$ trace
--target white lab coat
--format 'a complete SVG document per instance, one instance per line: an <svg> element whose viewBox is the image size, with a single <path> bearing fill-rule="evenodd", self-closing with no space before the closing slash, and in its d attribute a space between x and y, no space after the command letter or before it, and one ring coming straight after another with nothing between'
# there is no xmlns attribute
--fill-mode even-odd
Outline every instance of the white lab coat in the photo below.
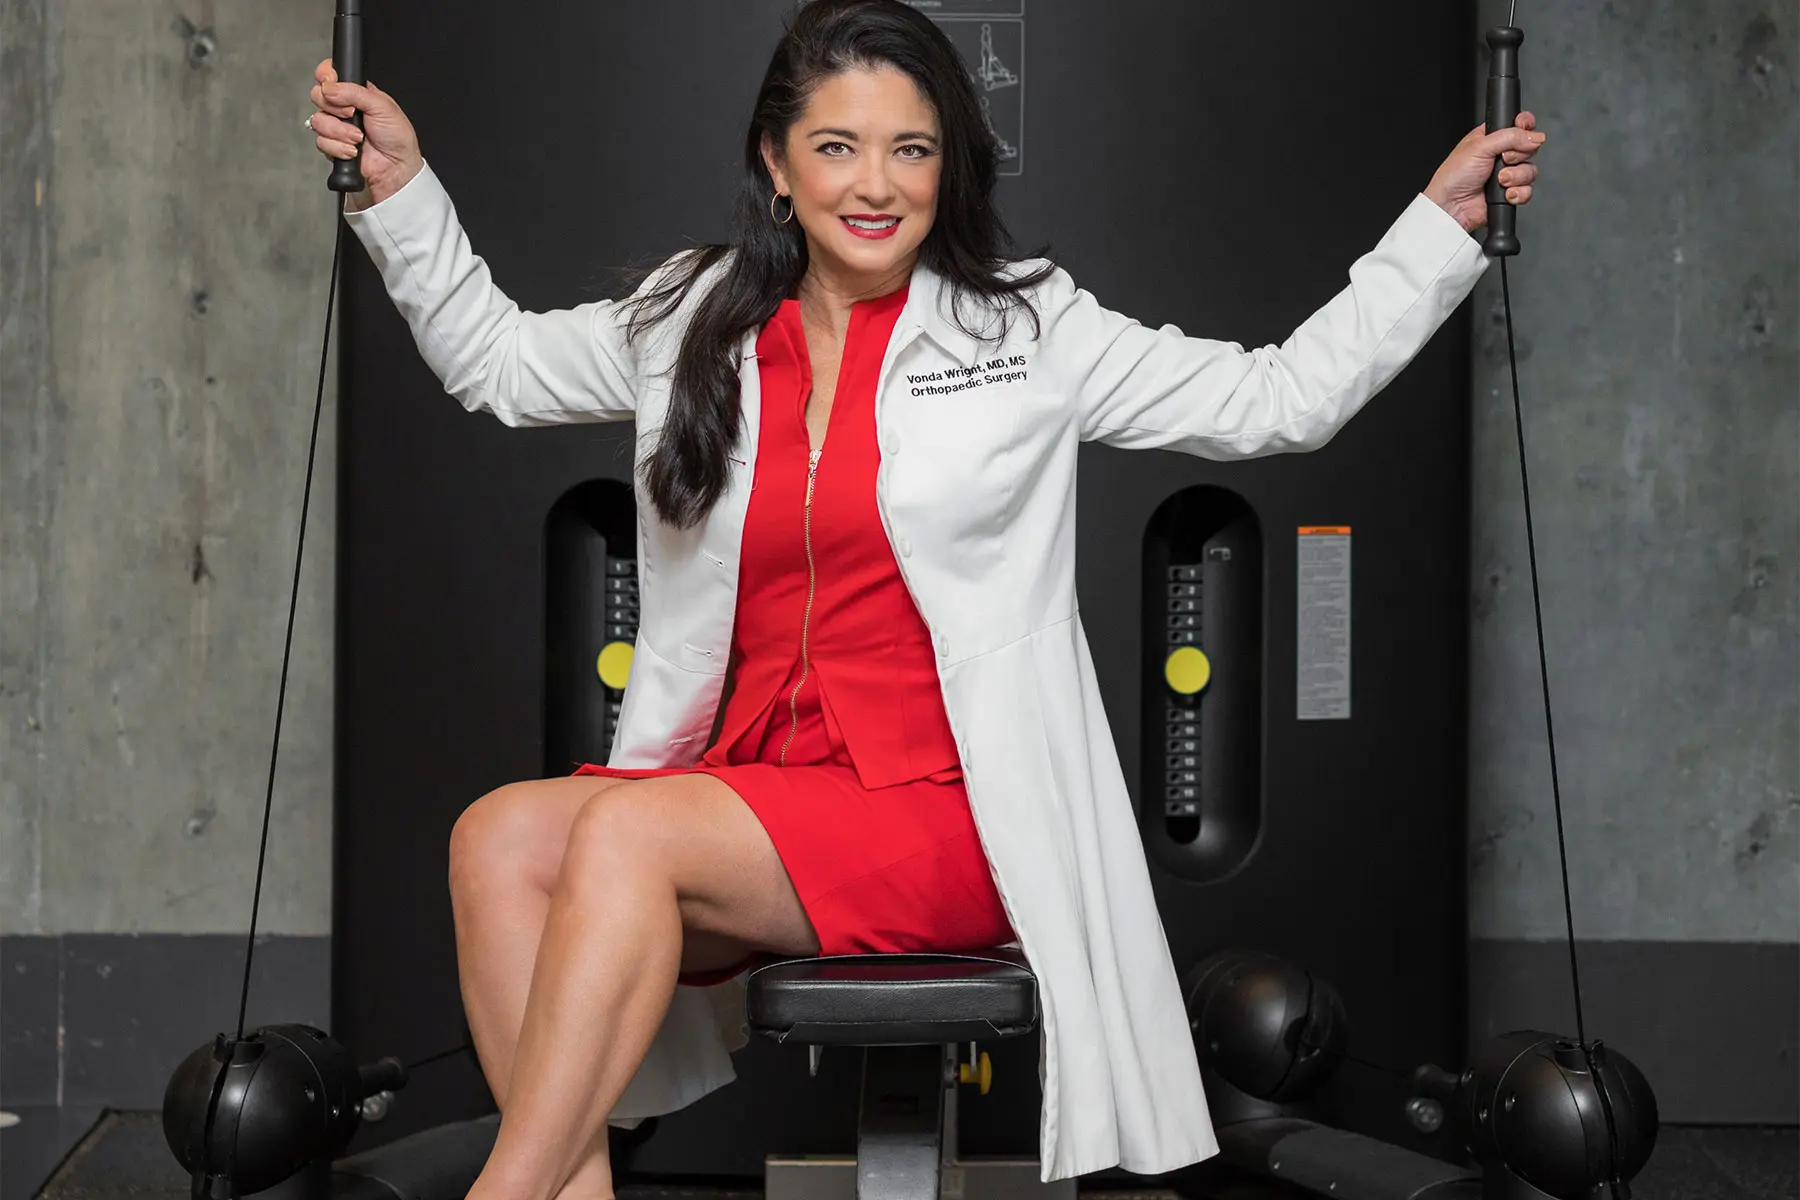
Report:
<svg viewBox="0 0 1800 1200"><path fill-rule="evenodd" d="M1176 1169L1218 1152L1179 988L1078 609L1075 584L1077 446L1084 440L1226 460L1319 448L1414 358L1487 268L1480 246L1434 203L1416 195L1371 252L1351 265L1347 286L1278 346L1254 348L1149 328L1103 307L1060 269L1034 292L1043 333L1018 318L1000 343L978 343L952 323L941 278L918 268L880 371L877 403L879 513L909 590L935 641L944 701L963 765L971 808L1008 915L1041 986L1041 1159L1046 1182L1117 1166L1146 1175ZM638 459L648 452L670 399L667 370L693 300L650 341L627 347L615 301L544 314L521 313L472 252L447 193L429 166L394 197L346 218L367 249L428 364L463 405L514 426L636 419ZM721 696L733 628L740 540L757 451L759 381L753 333L740 346L744 438L733 453L728 491L703 525L682 533L660 523L639 493L641 625L611 764L622 768L690 765L704 752ZM734 1079L729 1053L744 1043L739 985L679 991L654 1045L612 1116L621 1123L685 1106Z"/></svg>

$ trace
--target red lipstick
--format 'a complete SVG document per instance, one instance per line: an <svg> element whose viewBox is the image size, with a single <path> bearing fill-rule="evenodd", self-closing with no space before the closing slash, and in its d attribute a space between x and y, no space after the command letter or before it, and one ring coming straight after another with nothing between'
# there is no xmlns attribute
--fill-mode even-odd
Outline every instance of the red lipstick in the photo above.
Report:
<svg viewBox="0 0 1800 1200"><path fill-rule="evenodd" d="M845 228L855 236L869 240L885 240L895 235L900 223L900 218L885 214L850 214L839 217Z"/></svg>

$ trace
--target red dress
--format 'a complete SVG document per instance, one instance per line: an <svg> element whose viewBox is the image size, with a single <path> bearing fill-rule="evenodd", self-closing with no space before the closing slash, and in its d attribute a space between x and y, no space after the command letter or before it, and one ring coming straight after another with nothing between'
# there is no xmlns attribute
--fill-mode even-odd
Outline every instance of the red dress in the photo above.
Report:
<svg viewBox="0 0 1800 1200"><path fill-rule="evenodd" d="M959 758L944 712L930 637L899 572L876 508L875 392L881 363L906 296L905 288L853 306L828 427L815 464L803 415L811 387L810 361L797 301L785 301L756 343L762 395L758 454L744 531L732 653L736 675L717 740L694 768L649 770L584 765L575 774L641 778L700 771L723 780L753 809L771 838L826 954L980 951L1014 940L970 813ZM681 980L699 986L733 977L741 967Z"/></svg>

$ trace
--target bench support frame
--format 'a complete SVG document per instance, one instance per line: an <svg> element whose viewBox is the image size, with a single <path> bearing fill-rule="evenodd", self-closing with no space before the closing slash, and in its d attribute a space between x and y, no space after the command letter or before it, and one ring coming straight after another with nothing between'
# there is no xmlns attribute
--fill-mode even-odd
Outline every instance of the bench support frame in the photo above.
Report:
<svg viewBox="0 0 1800 1200"><path fill-rule="evenodd" d="M1077 1180L1042 1183L1036 1158L962 1158L957 1147L957 1045L864 1047L857 1156L767 1157L765 1165L765 1200L1076 1200Z"/></svg>

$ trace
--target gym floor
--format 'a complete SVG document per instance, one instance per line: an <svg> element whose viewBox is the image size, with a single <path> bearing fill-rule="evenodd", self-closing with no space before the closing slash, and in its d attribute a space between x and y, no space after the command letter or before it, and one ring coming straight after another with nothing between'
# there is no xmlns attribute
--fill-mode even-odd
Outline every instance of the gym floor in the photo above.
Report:
<svg viewBox="0 0 1800 1200"><path fill-rule="evenodd" d="M187 1200L190 1188L164 1143L157 1113L102 1113L41 1109L21 1111L19 1124L0 1130L0 1200ZM1666 1127L1661 1131L1652 1161L1632 1186L1633 1200L1800 1200L1800 1129ZM686 1200L759 1200L760 1192L683 1187L678 1194ZM1232 1188L1229 1200L1285 1200L1300 1194L1275 1185ZM678 1193L645 1185L621 1187L619 1200L667 1200ZM1135 1197L1165 1196L1182 1200L1213 1200L1206 1193L1175 1190L1131 1194Z"/></svg>

